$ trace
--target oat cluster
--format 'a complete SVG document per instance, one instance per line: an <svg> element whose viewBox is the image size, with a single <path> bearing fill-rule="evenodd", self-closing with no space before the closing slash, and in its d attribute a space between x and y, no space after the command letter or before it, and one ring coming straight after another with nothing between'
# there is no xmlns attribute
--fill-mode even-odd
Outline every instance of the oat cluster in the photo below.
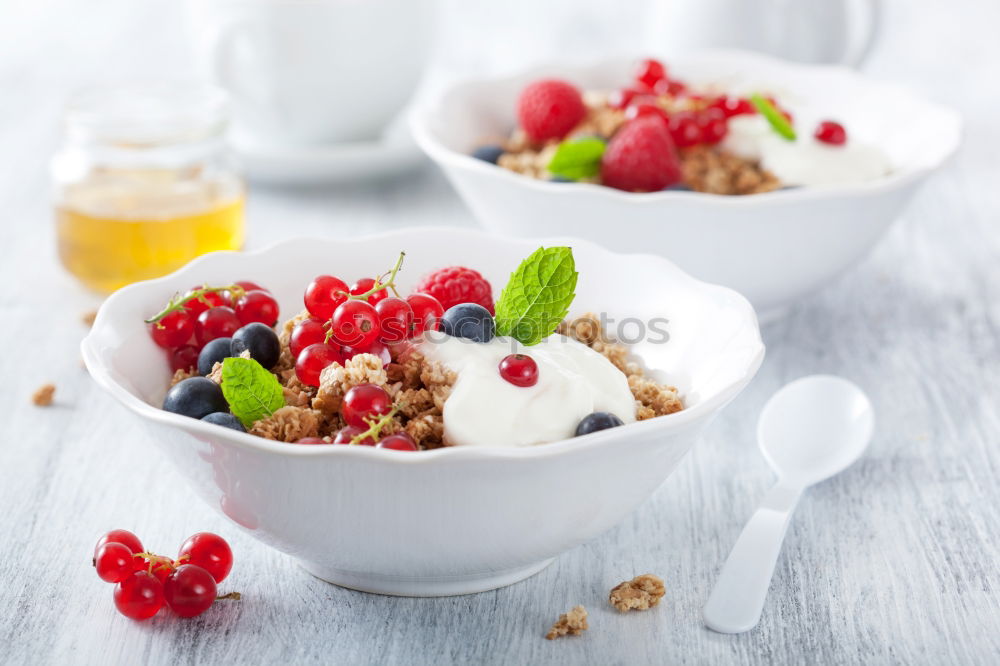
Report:
<svg viewBox="0 0 1000 666"><path fill-rule="evenodd" d="M54 384L48 383L38 388L32 395L32 403L37 406L50 406L53 402L55 392L56 388Z"/></svg>
<svg viewBox="0 0 1000 666"><path fill-rule="evenodd" d="M611 605L621 612L626 612L632 610L646 610L657 605L665 593L664 583L662 579L652 574L643 574L632 579L621 583L612 589L609 596L609 601Z"/></svg>
<svg viewBox="0 0 1000 666"><path fill-rule="evenodd" d="M678 149L684 183L694 191L727 195L741 195L761 193L779 189L782 184L772 173L762 168L756 161L745 159L717 148L700 146ZM560 141L552 140L541 144L532 142L519 127L500 143L504 150L497 163L501 167L532 178L547 180L552 177L547 168ZM607 94L590 91L583 94L588 115L569 133L568 138L596 136L609 140L625 122L624 110L610 108ZM657 103L669 112L692 110L698 102L687 97L676 98L669 95L657 97ZM581 182L601 183L599 177Z"/></svg>
<svg viewBox="0 0 1000 666"><path fill-rule="evenodd" d="M583 605L576 605L566 613L560 615L558 619L549 630L545 637L550 640L568 635L579 635L588 628L587 611Z"/></svg>

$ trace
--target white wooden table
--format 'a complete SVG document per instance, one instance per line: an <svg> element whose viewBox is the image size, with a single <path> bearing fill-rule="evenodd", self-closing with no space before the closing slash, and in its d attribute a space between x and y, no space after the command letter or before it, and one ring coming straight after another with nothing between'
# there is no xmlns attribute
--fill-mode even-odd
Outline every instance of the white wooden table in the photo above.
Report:
<svg viewBox="0 0 1000 666"><path fill-rule="evenodd" d="M0 431L0 663L476 663L998 663L1000 659L1000 402L1000 97L996 83L998 5L983 2L888 2L887 33L867 66L874 76L899 80L964 110L968 140L951 167L931 182L866 262L764 331L770 352L754 384L713 424L704 441L654 497L616 529L565 554L541 574L509 588L472 596L440 599L389 598L344 590L314 579L285 557L255 542L197 500L144 437L136 419L98 390L79 364L80 314L96 304L56 263L45 164L56 143L59 108L67 92L79 84L131 75L182 75L190 72L172 2L52 1L0 8L0 339L3 405L11 411ZM705 630L698 616L724 556L773 477L755 449L754 425L766 397L788 380L817 371L850 376L871 394L879 422L869 455L845 474L810 491L793 521L761 622L749 635L725 636ZM114 612L110 587L95 578L89 553L96 536L113 527L134 528L151 548L172 551L189 533L211 529L233 543L237 565L223 589L242 591L243 601L218 604L194 621L163 616L139 625ZM536 21L539 3L448 3L437 64L453 72L520 66L536 56L633 46L643 2L587 10L575 0L547 3L547 19L566 23L556 34ZM295 192L255 189L249 206L250 246L258 247L290 234L347 235L425 223L467 225L474 222L439 174L430 168L391 182ZM668 597L656 611L620 616L604 602L609 587L628 575L650 571L665 577ZM579 602L591 609L591 630L581 637L549 642L541 637L556 615ZM31 391L48 380L58 385L55 407L31 407Z"/></svg>

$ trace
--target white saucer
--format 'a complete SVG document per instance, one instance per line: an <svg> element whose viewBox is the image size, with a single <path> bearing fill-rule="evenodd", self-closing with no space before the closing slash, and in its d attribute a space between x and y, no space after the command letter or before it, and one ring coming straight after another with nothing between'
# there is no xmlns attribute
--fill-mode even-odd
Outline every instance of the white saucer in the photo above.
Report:
<svg viewBox="0 0 1000 666"><path fill-rule="evenodd" d="M291 145L262 143L236 134L232 139L234 151L240 160L246 177L252 182L279 185L313 185L351 182L390 175L414 168L426 159L411 137L406 124L389 129L384 136L377 140L324 145Z"/></svg>

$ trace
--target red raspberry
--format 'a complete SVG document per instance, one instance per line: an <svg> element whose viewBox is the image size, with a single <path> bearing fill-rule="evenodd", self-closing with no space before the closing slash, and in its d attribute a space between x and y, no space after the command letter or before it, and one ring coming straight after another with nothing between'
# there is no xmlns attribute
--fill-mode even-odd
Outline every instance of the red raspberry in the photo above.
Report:
<svg viewBox="0 0 1000 666"><path fill-rule="evenodd" d="M492 288L489 282L478 272L469 268L458 266L453 266L440 269L426 276L416 287L413 291L431 295L439 301L445 310L455 305L463 303L476 303L486 308L490 313L494 315L494 305L492 297Z"/></svg>
<svg viewBox="0 0 1000 666"><path fill-rule="evenodd" d="M680 164L674 143L666 126L658 117L639 117L618 130L609 143L603 157L601 176L604 185L628 191L658 191L681 180Z"/></svg>
<svg viewBox="0 0 1000 666"><path fill-rule="evenodd" d="M579 90L568 82L552 79L535 81L524 88L517 102L517 114L520 125L532 141L541 142L553 139L562 139L586 116L586 108Z"/></svg>

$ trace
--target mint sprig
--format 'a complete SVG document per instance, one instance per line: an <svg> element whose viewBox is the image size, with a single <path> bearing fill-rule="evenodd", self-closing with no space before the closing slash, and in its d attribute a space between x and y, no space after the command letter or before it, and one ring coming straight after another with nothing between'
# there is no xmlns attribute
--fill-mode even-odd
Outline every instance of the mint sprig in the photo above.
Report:
<svg viewBox="0 0 1000 666"><path fill-rule="evenodd" d="M749 98L754 107L762 114L776 132L785 139L792 141L796 140L796 134L794 128L780 111L767 99L758 93L753 93Z"/></svg>
<svg viewBox="0 0 1000 666"><path fill-rule="evenodd" d="M222 392L229 405L231 411L248 429L256 421L269 416L286 404L282 387L275 376L254 360L240 357L224 358L222 369Z"/></svg>
<svg viewBox="0 0 1000 666"><path fill-rule="evenodd" d="M553 332L567 314L574 297L578 277L571 248L567 247L538 248L512 273L495 306L496 331L499 335L510 336L527 345L534 345Z"/></svg>
<svg viewBox="0 0 1000 666"><path fill-rule="evenodd" d="M594 137L576 139L569 139L561 142L547 167L548 171L553 174L574 181L594 178L600 173L601 161L607 144L602 139Z"/></svg>

